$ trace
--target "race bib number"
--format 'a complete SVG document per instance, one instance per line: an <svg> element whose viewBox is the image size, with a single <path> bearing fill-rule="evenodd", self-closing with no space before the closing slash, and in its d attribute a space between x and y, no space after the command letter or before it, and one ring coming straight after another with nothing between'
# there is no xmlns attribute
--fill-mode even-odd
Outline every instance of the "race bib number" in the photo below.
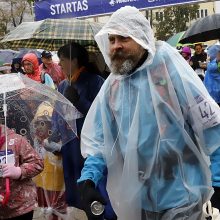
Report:
<svg viewBox="0 0 220 220"><path fill-rule="evenodd" d="M202 99L204 98L199 97L198 99L197 97L197 103L196 105L192 107L192 112L193 116L195 116L203 126L203 128L209 128L217 125L220 124L220 117L219 112L220 114L220 109L218 105L213 101Z"/></svg>
<svg viewBox="0 0 220 220"><path fill-rule="evenodd" d="M2 173L3 175L1 165L5 164L6 162L6 151L0 151L0 177L2 177ZM15 158L14 154L12 150L7 150L7 163L10 163L15 164Z"/></svg>

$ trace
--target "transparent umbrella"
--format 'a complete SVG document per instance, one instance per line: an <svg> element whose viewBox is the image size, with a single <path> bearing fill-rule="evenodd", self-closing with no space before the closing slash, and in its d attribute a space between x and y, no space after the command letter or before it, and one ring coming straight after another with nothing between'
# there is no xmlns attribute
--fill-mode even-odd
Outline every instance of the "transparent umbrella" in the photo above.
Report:
<svg viewBox="0 0 220 220"><path fill-rule="evenodd" d="M17 133L27 138L30 143L36 150L44 160L45 167L42 173L37 176L34 180L39 190L38 196L38 200L43 197L45 199L44 204L42 202L40 205L50 211L49 214L54 214L59 215L58 199L64 195L64 184L62 178L62 161L60 156L47 151L45 147L45 140L50 140L50 143L61 146L64 144L77 137L76 125L75 122L81 115L67 99L58 92L42 84L36 82L21 74L10 74L0 75L0 122ZM9 179L6 179L6 190L4 203L10 200L9 193ZM5 151L6 159L5 163L7 163L7 156L8 148L6 143ZM55 116L59 118L58 122L54 120ZM5 136L7 139L7 129L5 129ZM0 177L0 181L4 181L3 178ZM63 204L64 210L65 208L65 204Z"/></svg>

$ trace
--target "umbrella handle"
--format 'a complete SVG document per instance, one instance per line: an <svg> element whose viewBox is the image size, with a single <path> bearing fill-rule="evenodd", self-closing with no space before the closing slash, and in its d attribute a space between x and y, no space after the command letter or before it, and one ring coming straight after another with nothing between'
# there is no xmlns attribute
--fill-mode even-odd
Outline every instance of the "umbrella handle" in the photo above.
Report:
<svg viewBox="0 0 220 220"><path fill-rule="evenodd" d="M4 198L2 202L2 206L4 206L8 203L10 195L10 182L9 178L6 178L5 180L5 184L6 188L5 186L6 190L4 195L3 193Z"/></svg>

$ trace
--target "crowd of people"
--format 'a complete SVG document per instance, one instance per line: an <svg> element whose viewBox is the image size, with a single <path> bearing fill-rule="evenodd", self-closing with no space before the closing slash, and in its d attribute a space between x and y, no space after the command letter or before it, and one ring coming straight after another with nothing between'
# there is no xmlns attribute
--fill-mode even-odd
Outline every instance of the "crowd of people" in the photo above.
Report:
<svg viewBox="0 0 220 220"><path fill-rule="evenodd" d="M216 51L213 56L213 54L209 54L209 50L208 49L208 54L204 51L203 47L204 46L200 43L194 45L194 51L195 51L193 56L191 56L191 48L188 46L183 46L180 52L180 53L183 57L189 64L197 74L204 84L209 93L218 105L220 104L220 76L220 51L218 45L214 45L211 47L217 47Z"/></svg>
<svg viewBox="0 0 220 220"><path fill-rule="evenodd" d="M35 81L50 87L52 92L56 90L72 103L81 115L75 122L77 133L70 141L64 141L65 136L72 135L60 116L44 102L39 105L30 124L34 139L30 144L27 139L9 128L0 125L0 158L12 153L14 160L7 163L0 159L0 219L32 220L35 204L51 213L49 220L57 220L67 215L67 207L74 207L76 212L85 212L88 220L189 220L205 220L203 206L210 200L214 207L220 209L220 94L220 50L211 62L200 43L194 46L195 52L193 56L190 47L184 46L180 53L163 41L156 41L149 22L137 8L126 5L116 11L95 37L98 46L111 73L105 81L96 65L90 62L88 51L78 43L70 43L63 46L58 50L59 64L53 62L51 52L46 50L41 53L42 64L39 64L36 54L27 53L19 63L15 58L12 63L12 72L18 72ZM4 188L6 179L10 179L11 191L9 201L5 204ZM3 134L2 129L8 129L7 139ZM5 152L6 143L9 147L9 151ZM210 158L210 165L206 161Z"/></svg>

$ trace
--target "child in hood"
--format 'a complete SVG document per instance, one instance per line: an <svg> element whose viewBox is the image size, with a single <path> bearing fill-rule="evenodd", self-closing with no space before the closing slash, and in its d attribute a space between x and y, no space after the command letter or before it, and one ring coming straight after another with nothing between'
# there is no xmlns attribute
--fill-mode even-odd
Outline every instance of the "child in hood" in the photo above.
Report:
<svg viewBox="0 0 220 220"><path fill-rule="evenodd" d="M44 170L40 174L33 178L33 180L37 187L38 202L38 206L47 213L50 220L58 220L60 216L62 218L66 214L66 210L67 206L65 202L64 191L65 188L64 183L63 170L62 163L62 159L61 155L56 155L52 153L47 151L44 147L44 140L50 137L51 133L51 127L52 125L51 120L53 109L47 102L42 102L38 108L32 123L34 138L34 148L38 153L40 157L44 160Z"/></svg>
<svg viewBox="0 0 220 220"><path fill-rule="evenodd" d="M191 51L190 47L186 46L182 48L181 53L181 54L185 60L189 63L191 58Z"/></svg>

